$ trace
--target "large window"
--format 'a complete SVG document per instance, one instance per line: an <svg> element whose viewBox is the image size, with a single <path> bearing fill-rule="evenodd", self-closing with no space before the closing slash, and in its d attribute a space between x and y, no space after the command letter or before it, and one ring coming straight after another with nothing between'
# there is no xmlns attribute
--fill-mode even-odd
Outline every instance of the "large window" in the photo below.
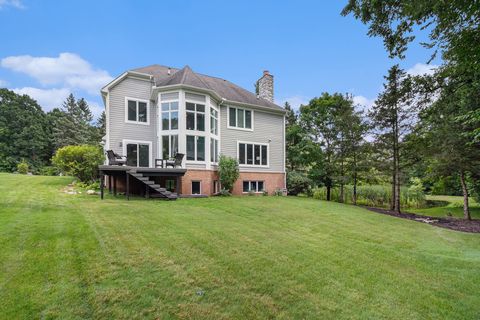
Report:
<svg viewBox="0 0 480 320"><path fill-rule="evenodd" d="M218 157L219 153L218 146L218 140L213 138L211 138L210 141L210 150L211 162L216 163L218 162Z"/></svg>
<svg viewBox="0 0 480 320"><path fill-rule="evenodd" d="M127 164L128 166L141 167L150 167L150 143L132 142L126 142L125 149L126 147Z"/></svg>
<svg viewBox="0 0 480 320"><path fill-rule="evenodd" d="M251 192L257 192L255 193L262 192L264 189L264 182L262 181L243 181L243 191L244 193Z"/></svg>
<svg viewBox="0 0 480 320"><path fill-rule="evenodd" d="M149 119L148 102L143 100L137 100L129 98L126 98L126 121L135 123L144 124L149 124Z"/></svg>
<svg viewBox="0 0 480 320"><path fill-rule="evenodd" d="M245 129L251 130L252 128L252 112L251 110L241 109L242 108L229 107L229 127Z"/></svg>
<svg viewBox="0 0 480 320"><path fill-rule="evenodd" d="M268 166L268 145L264 144L245 143L241 142L238 145L238 156L239 164L243 165L262 166Z"/></svg>
<svg viewBox="0 0 480 320"><path fill-rule="evenodd" d="M187 160L192 161L205 161L205 137L201 136L195 136L187 135L186 139L187 151Z"/></svg>
<svg viewBox="0 0 480 320"><path fill-rule="evenodd" d="M174 102L165 102L161 103L162 129L163 130L174 130L178 129L178 102L176 101Z"/></svg>
<svg viewBox="0 0 480 320"><path fill-rule="evenodd" d="M174 157L175 155L178 151L178 135L164 135L166 136L162 136L162 159L167 159L171 157Z"/></svg>
<svg viewBox="0 0 480 320"><path fill-rule="evenodd" d="M203 104L199 104L188 102L186 104L186 129L189 130L205 131L205 105Z"/></svg>
<svg viewBox="0 0 480 320"><path fill-rule="evenodd" d="M218 112L216 109L212 108L210 108L210 117L211 115L210 122L210 132L215 135L218 135Z"/></svg>

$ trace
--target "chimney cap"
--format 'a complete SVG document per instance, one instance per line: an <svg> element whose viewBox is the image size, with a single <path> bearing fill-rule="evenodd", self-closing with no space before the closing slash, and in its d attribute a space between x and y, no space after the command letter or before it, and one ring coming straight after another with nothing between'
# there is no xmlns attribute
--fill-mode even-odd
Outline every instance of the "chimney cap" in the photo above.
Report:
<svg viewBox="0 0 480 320"><path fill-rule="evenodd" d="M264 70L263 73L264 77L266 75L270 75L270 74L268 70Z"/></svg>

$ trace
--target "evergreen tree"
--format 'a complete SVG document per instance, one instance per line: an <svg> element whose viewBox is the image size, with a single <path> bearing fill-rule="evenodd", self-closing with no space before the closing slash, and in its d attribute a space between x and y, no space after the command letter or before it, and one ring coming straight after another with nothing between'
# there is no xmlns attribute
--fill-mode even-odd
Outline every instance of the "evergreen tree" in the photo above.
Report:
<svg viewBox="0 0 480 320"><path fill-rule="evenodd" d="M411 80L409 76L395 64L385 78L384 90L379 96L370 114L374 126L376 130L377 146L385 149L391 160L392 186L392 198L391 209L397 212L401 212L400 203L400 190L401 180L400 160L401 144L403 137L411 126L411 122L414 116L414 110L411 106Z"/></svg>

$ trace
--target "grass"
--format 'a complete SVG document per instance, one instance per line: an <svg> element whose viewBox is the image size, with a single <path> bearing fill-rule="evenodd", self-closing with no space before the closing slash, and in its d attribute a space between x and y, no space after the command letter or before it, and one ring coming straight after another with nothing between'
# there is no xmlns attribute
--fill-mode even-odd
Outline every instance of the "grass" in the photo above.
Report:
<svg viewBox="0 0 480 320"><path fill-rule="evenodd" d="M446 217L450 216L452 217L463 218L463 196L447 196L427 195L427 202L430 207L418 209L407 209L406 211L430 216L439 217ZM472 219L480 219L480 204L476 203L472 196L469 199L469 205Z"/></svg>
<svg viewBox="0 0 480 320"><path fill-rule="evenodd" d="M181 199L175 202L137 199L127 202L121 197L102 200L94 196L65 194L60 191L71 179L67 177L47 177L0 174L0 319L7 319L136 319L140 318L155 319L193 318L198 319L349 319L353 318L416 319L476 319L480 317L479 273L480 257L480 235L462 233L370 212L361 208L304 198L284 197L242 197L195 199Z"/></svg>

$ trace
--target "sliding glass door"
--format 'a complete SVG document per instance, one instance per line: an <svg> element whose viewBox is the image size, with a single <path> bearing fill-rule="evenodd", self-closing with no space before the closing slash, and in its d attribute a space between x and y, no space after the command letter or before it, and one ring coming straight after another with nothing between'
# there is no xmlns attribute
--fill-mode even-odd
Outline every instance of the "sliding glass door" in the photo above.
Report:
<svg viewBox="0 0 480 320"><path fill-rule="evenodd" d="M127 166L144 167L150 167L150 144L146 143L136 143L130 142L126 144Z"/></svg>

